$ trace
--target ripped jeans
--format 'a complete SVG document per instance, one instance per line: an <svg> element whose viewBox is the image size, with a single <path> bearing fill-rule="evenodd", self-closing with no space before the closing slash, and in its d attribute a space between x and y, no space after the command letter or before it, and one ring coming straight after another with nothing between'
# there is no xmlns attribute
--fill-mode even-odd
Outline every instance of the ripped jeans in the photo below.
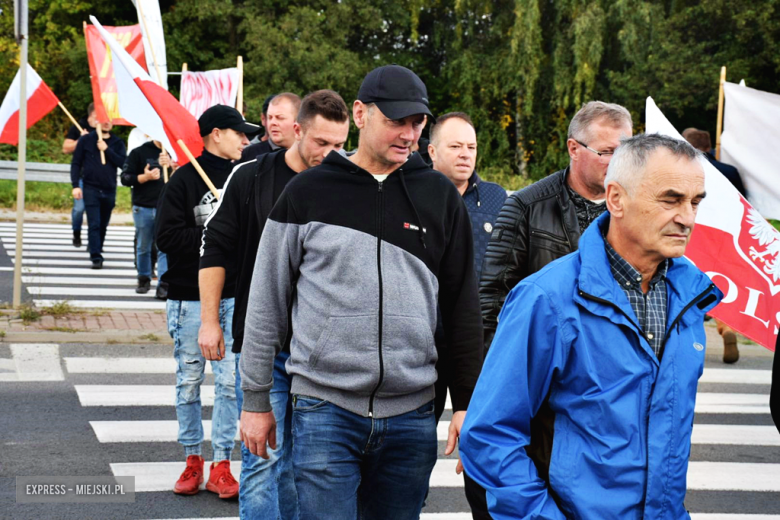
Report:
<svg viewBox="0 0 780 520"><path fill-rule="evenodd" d="M200 326L200 301L167 300L167 319L169 332L174 341L174 357L177 361L176 380L176 412L179 424L178 441L184 446L185 456L201 454L201 445L204 439L201 406L201 386L205 378L205 361L198 344L198 333ZM232 351L233 339L231 334L235 299L221 299L219 312L220 322L225 341L225 357L219 361L211 361L215 384L212 418L212 433L213 461L229 460L235 443L238 417L235 388L235 355Z"/></svg>

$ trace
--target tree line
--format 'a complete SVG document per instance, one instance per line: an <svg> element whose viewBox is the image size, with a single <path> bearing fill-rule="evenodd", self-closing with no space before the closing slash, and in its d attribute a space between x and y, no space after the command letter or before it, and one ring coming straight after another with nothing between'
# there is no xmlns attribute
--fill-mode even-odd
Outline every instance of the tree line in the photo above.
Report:
<svg viewBox="0 0 780 520"><path fill-rule="evenodd" d="M565 143L569 119L586 100L599 99L625 105L634 116L635 131L642 131L645 99L649 94L678 128L693 126L715 132L719 70L726 64L730 82L744 79L750 87L777 93L780 76L780 8L778 0L710 0L706 2L675 0L393 0L292 1L288 0L161 0L169 71L177 71L185 61L190 71L234 67L237 55L244 56L246 117L257 122L262 102L268 94L287 91L303 94L318 88L333 88L351 103L366 72L377 66L394 62L411 68L426 82L434 114L457 110L469 113L477 126L479 139L478 171L503 178L539 179L568 163ZM137 24L135 9L131 1L91 2L81 0L30 0L30 63L72 112L81 114L92 99L82 23L92 13L105 25ZM55 112L32 128L29 146L30 160L67 161L58 150L68 123L64 115ZM0 93L6 91L18 67L18 50L13 38L13 0L0 0ZM0 159L12 158L15 148L0 144ZM178 96L178 78L169 79L172 93ZM354 131L350 145L357 145Z"/></svg>

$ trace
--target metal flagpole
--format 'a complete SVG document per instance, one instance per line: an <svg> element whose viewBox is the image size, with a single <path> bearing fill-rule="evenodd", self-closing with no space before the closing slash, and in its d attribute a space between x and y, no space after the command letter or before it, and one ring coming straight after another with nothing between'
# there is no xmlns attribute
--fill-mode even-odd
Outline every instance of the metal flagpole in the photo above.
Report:
<svg viewBox="0 0 780 520"><path fill-rule="evenodd" d="M26 144L27 128L27 76L28 54L28 26L27 22L28 12L28 0L15 0L15 29L17 41L20 45L20 98L18 155L17 204L16 237L13 296L13 308L20 308L22 287L21 278L22 268L23 232L25 193Z"/></svg>

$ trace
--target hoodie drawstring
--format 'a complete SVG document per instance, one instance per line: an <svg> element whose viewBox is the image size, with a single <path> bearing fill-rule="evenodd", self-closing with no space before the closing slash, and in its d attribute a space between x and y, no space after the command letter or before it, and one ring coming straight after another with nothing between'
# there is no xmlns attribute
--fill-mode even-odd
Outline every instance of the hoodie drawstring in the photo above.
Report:
<svg viewBox="0 0 780 520"><path fill-rule="evenodd" d="M412 208L416 218L418 222L418 235L422 244L424 249L428 249L425 243L423 226L418 211L413 202L410 196L407 186L406 186L403 168L399 169L399 175L401 183L404 193Z"/></svg>

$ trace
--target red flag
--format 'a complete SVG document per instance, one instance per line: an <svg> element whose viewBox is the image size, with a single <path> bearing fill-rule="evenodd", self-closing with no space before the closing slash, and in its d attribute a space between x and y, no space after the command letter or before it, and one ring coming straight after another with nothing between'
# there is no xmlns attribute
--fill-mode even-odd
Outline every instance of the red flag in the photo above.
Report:
<svg viewBox="0 0 780 520"><path fill-rule="evenodd" d="M97 119L102 122L112 121L114 125L126 125L131 124L119 114L118 95L110 48L103 40L95 27L84 24L84 28L89 67ZM146 61L144 51L140 26L136 24L131 26L111 27L103 27L104 30L112 35L114 41L117 45L128 52L141 67L145 67Z"/></svg>
<svg viewBox="0 0 780 520"><path fill-rule="evenodd" d="M195 158L202 154L203 144L197 120L168 92L154 82L143 68L121 46L94 17L89 17L95 28L111 50L118 94L118 108L122 117L154 139L161 142L165 148L180 165L186 164L189 160L177 143L180 138L185 144Z"/></svg>
<svg viewBox="0 0 780 520"><path fill-rule="evenodd" d="M52 110L58 105L59 100L28 63L27 68L27 83L26 87L27 107L27 125L28 129ZM21 107L21 83L20 71L18 71L0 107L0 143L17 145L19 134L19 111Z"/></svg>
<svg viewBox="0 0 780 520"><path fill-rule="evenodd" d="M702 159L705 176L706 197L699 206L695 227L686 251L686 257L709 276L725 295L723 301L709 313L737 331L773 351L780 324L780 233L751 206L719 171L707 161ZM648 132L656 132L680 139L680 135L658 109L652 99L648 98L646 108L646 124Z"/></svg>

